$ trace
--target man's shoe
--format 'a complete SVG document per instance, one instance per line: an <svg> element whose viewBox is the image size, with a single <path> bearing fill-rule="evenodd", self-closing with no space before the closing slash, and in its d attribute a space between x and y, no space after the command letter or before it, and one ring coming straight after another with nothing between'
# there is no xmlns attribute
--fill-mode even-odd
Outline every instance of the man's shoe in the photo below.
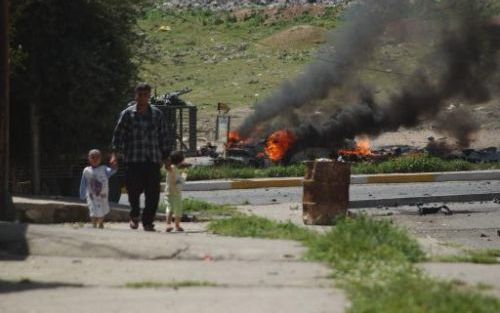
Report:
<svg viewBox="0 0 500 313"><path fill-rule="evenodd" d="M144 232L145 231L149 231L154 232L155 230L154 224L149 224L151 225L143 225Z"/></svg>
<svg viewBox="0 0 500 313"><path fill-rule="evenodd" d="M139 225L139 224L138 220L134 219L130 219L129 224L130 228L133 229L138 229Z"/></svg>

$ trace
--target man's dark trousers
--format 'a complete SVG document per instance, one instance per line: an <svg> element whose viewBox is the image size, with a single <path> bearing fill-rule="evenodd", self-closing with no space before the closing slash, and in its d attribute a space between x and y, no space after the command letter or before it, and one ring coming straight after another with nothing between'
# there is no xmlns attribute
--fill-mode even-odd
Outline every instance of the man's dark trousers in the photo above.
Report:
<svg viewBox="0 0 500 313"><path fill-rule="evenodd" d="M142 214L142 224L148 226L153 224L159 200L160 186L160 164L151 162L140 162L136 163L127 163L125 182L128 193L129 201L131 207L130 218L138 221L140 214L140 197L141 193L145 192L145 207Z"/></svg>

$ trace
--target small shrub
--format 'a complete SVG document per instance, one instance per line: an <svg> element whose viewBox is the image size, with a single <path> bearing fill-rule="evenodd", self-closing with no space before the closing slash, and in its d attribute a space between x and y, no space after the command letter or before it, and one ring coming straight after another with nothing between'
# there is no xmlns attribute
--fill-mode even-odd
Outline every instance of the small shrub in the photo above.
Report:
<svg viewBox="0 0 500 313"><path fill-rule="evenodd" d="M377 221L367 217L362 216L354 219L346 218L338 222L335 228L323 236L311 243L308 256L312 259L325 261L333 265L341 271L349 271L357 264L362 263L399 261L397 262L416 262L424 259L424 254L415 240L409 237L405 231L394 227L387 221ZM338 267L342 265L342 269Z"/></svg>

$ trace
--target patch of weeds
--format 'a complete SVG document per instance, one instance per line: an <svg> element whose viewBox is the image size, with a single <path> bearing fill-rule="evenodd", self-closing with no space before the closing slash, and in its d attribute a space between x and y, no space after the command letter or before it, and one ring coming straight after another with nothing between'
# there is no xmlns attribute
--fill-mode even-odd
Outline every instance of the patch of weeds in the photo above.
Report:
<svg viewBox="0 0 500 313"><path fill-rule="evenodd" d="M317 235L317 234L302 227L300 227L290 222L284 223L275 222L265 218L252 215L253 216L241 216L228 219L211 222L208 228L211 232L222 235L240 237L248 237L261 238L276 239L295 240L303 242L313 240Z"/></svg>
<svg viewBox="0 0 500 313"><path fill-rule="evenodd" d="M192 199L183 199L183 212L188 213L196 214L199 218L211 219L215 217L229 217L236 216L240 215L236 207L228 205L220 205L214 204L204 201Z"/></svg>
<svg viewBox="0 0 500 313"><path fill-rule="evenodd" d="M391 225L389 221L377 221L362 215L354 219L348 218L341 219L334 228L323 236L318 237L316 241L312 242L308 256L312 259L324 261L337 266L339 262L345 262L352 264L359 262L384 261L395 260L414 262L420 261L424 259L424 254L415 240L409 237L406 231L397 228Z"/></svg>
<svg viewBox="0 0 500 313"><path fill-rule="evenodd" d="M215 283L206 281L172 281L168 282L146 281L142 281L138 282L129 282L124 285L125 288L139 289L148 288L175 288L173 289L192 287L215 287L220 286Z"/></svg>
<svg viewBox="0 0 500 313"><path fill-rule="evenodd" d="M219 179L226 179L237 178L241 179L250 178L283 177L295 177L304 176L305 168L303 164L297 164L299 165L281 166L277 166L266 168L259 168L236 166L219 166L199 167L189 168L187 178L189 181Z"/></svg>
<svg viewBox="0 0 500 313"><path fill-rule="evenodd" d="M402 173L425 172L454 171L463 171L475 169L474 165L472 163L462 160L445 160L425 154L415 155L401 157L378 163L371 163L367 162L355 164L352 169L353 173L360 174L391 173Z"/></svg>
<svg viewBox="0 0 500 313"><path fill-rule="evenodd" d="M409 275L405 273L398 273L387 280L370 286L361 284L355 285L351 285L348 289L351 295L352 306L350 312L406 312L410 313L429 312L437 313L468 312L499 312L500 308L500 303L497 299L483 295L470 289L466 290L462 290L464 286L457 286L452 283L439 282L421 275Z"/></svg>
<svg viewBox="0 0 500 313"><path fill-rule="evenodd" d="M441 262L458 263L466 263L489 264L500 264L500 250L494 249L489 250L468 250L464 251L464 254L456 255L450 255L437 257L437 261Z"/></svg>
<svg viewBox="0 0 500 313"><path fill-rule="evenodd" d="M205 201L187 198L183 199L183 213L188 214L192 214L196 216L198 220L211 220L216 218L225 217L229 217L238 216L241 214L236 207L228 205L223 205L213 204ZM166 200L162 199L159 204L159 208L158 211L164 213L166 210Z"/></svg>
<svg viewBox="0 0 500 313"><path fill-rule="evenodd" d="M493 288L493 286L489 284L483 283L479 283L475 285L478 290L485 291L492 290Z"/></svg>

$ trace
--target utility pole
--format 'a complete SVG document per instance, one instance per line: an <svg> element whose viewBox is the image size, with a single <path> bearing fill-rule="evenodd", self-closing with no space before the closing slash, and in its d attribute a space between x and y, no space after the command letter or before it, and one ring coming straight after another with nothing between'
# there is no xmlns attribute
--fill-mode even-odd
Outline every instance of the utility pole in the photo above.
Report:
<svg viewBox="0 0 500 313"><path fill-rule="evenodd" d="M0 0L0 220L13 220L15 216L13 208L11 196L9 190L9 162L10 154L9 143L10 112L9 91L9 40L8 36L9 24L8 20L9 12L8 0Z"/></svg>

